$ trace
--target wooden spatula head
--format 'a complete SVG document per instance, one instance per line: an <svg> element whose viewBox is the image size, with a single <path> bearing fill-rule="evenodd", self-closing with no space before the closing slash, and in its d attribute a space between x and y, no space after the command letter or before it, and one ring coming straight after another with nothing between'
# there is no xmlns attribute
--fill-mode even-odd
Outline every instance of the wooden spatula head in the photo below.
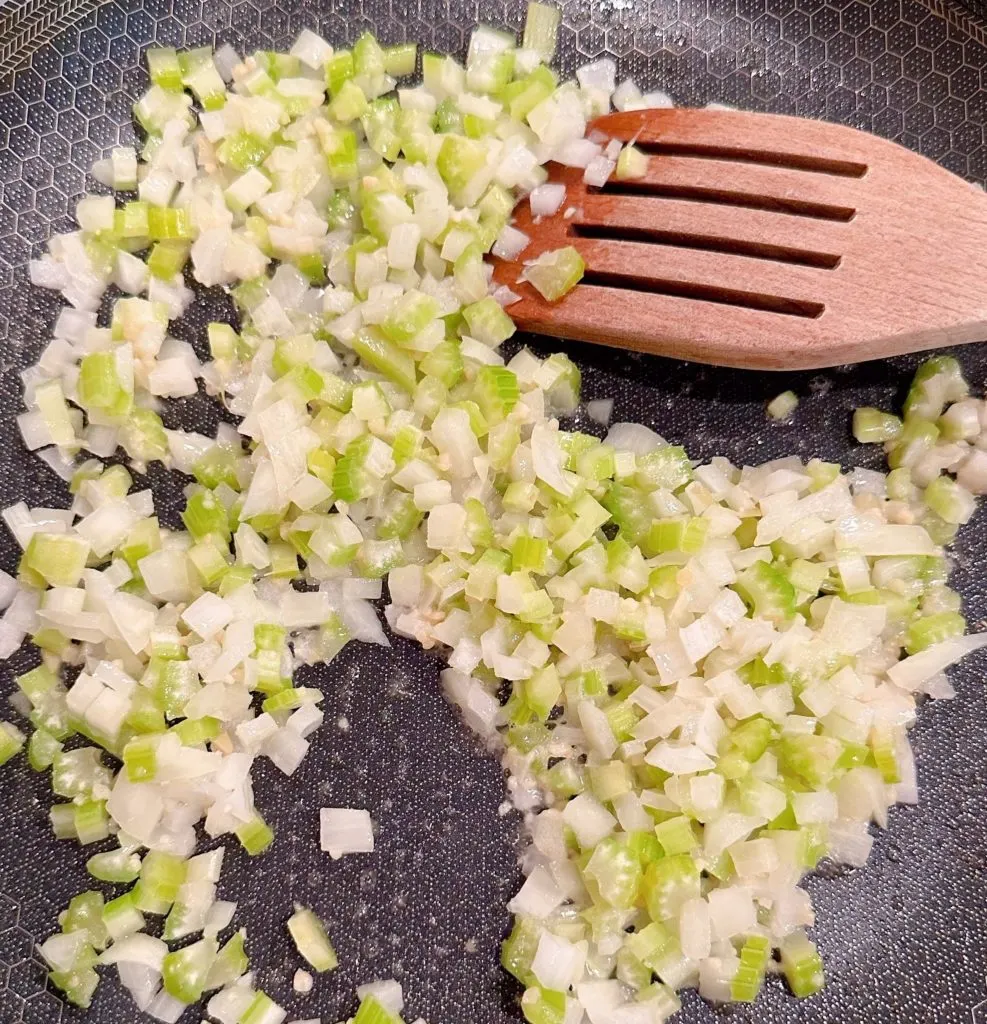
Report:
<svg viewBox="0 0 987 1024"><path fill-rule="evenodd" d="M517 261L496 261L494 276L522 297L508 309L522 329L720 365L766 369L801 369L836 365L987 338L987 197L984 192L904 147L855 129L801 118L733 111L676 109L616 113L596 120L589 130L636 146L649 156L644 177L610 181L600 189L584 184L582 169L550 165L551 179L566 185L566 198L557 215L533 219L526 199L516 210L515 225L532 239ZM570 245L578 249L587 265L584 280L558 303L549 303L519 277L526 262L547 251Z"/></svg>

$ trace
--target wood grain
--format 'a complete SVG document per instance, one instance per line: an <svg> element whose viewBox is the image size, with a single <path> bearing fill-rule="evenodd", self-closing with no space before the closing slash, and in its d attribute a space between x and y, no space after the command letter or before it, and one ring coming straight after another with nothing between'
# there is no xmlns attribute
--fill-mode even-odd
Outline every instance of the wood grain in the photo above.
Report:
<svg viewBox="0 0 987 1024"><path fill-rule="evenodd" d="M524 262L495 262L495 279L523 296L508 309L524 330L717 364L764 369L812 368L879 358L904 352L987 339L987 195L930 161L886 140L847 127L776 115L677 109L614 114L598 120L590 128L626 142L634 139L650 153L646 177L591 190L582 182L582 170L553 166L551 177L568 187L563 212L535 223L525 200L516 211L516 226L532 237L521 261L567 244L577 247L586 262L587 278L557 304L549 304L518 277Z"/></svg>

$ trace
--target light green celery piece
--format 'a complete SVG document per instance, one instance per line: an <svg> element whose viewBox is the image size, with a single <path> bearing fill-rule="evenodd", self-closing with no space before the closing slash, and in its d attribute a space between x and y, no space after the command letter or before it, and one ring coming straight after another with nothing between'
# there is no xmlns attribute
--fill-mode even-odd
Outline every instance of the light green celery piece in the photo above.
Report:
<svg viewBox="0 0 987 1024"><path fill-rule="evenodd" d="M211 60L190 71L184 77L184 83L190 89L206 110L217 110L224 106L226 99L225 84Z"/></svg>
<svg viewBox="0 0 987 1024"><path fill-rule="evenodd" d="M193 664L189 661L167 660L161 665L158 682L154 689L154 695L168 720L175 720L183 717L186 704L201 688L198 675Z"/></svg>
<svg viewBox="0 0 987 1024"><path fill-rule="evenodd" d="M550 64L555 54L559 26L561 21L561 12L559 8L541 2L529 2L527 9L527 14L524 28L522 45L524 49L536 52L543 63Z"/></svg>
<svg viewBox="0 0 987 1024"><path fill-rule="evenodd" d="M442 179L448 187L455 201L461 197L474 178L485 166L488 150L484 143L460 135L451 134L444 136L436 161L436 168Z"/></svg>
<svg viewBox="0 0 987 1024"><path fill-rule="evenodd" d="M98 880L118 884L135 882L140 875L141 863L140 854L123 849L95 854L87 861L86 866L88 873Z"/></svg>
<svg viewBox="0 0 987 1024"><path fill-rule="evenodd" d="M478 370L474 383L473 395L489 423L498 423L506 417L518 402L520 394L517 378L513 371L501 366L483 366Z"/></svg>
<svg viewBox="0 0 987 1024"><path fill-rule="evenodd" d="M44 533L39 531L33 534L23 557L24 565L41 576L48 585L54 587L73 587L78 584L90 553L90 545L83 538L64 534Z"/></svg>
<svg viewBox="0 0 987 1024"><path fill-rule="evenodd" d="M729 778L741 778L750 771L750 766L761 757L768 748L773 732L773 726L766 718L756 717L743 722L721 739L719 751L720 755L719 772Z"/></svg>
<svg viewBox="0 0 987 1024"><path fill-rule="evenodd" d="M611 836L598 843L584 869L584 874L594 882L602 898L611 906L629 910L637 902L643 876L640 860L621 837Z"/></svg>
<svg viewBox="0 0 987 1024"><path fill-rule="evenodd" d="M676 918L684 903L701 895L701 875L696 862L687 854L678 854L673 856L667 856L649 865L644 878L643 887L647 909L653 920L666 921Z"/></svg>
<svg viewBox="0 0 987 1024"><path fill-rule="evenodd" d="M557 352L548 357L543 366L554 374L554 380L547 390L547 396L554 411L565 413L574 412L580 400L581 376L579 368L566 354ZM671 460L676 463L682 461L678 455L674 455ZM674 450L676 446L668 446Z"/></svg>
<svg viewBox="0 0 987 1024"><path fill-rule="evenodd" d="M781 570L774 565L764 561L759 561L739 574L734 586L741 596L752 605L756 617L778 622L791 618L795 612L795 589Z"/></svg>
<svg viewBox="0 0 987 1024"><path fill-rule="evenodd" d="M649 160L647 155L632 144L626 144L619 154L615 171L616 180L628 180L644 178L647 173Z"/></svg>
<svg viewBox="0 0 987 1024"><path fill-rule="evenodd" d="M690 853L695 849L698 844L689 818L683 815L679 815L668 819L655 825L654 830L660 844L666 855L671 856Z"/></svg>
<svg viewBox="0 0 987 1024"><path fill-rule="evenodd" d="M239 1024L269 1024L274 1020L283 1020L284 1012L264 991L258 991L250 1004L239 1018Z"/></svg>
<svg viewBox="0 0 987 1024"><path fill-rule="evenodd" d="M17 686L34 707L40 707L44 702L46 697L54 690L59 689L59 680L55 673L45 665L42 664L16 678Z"/></svg>
<svg viewBox="0 0 987 1024"><path fill-rule="evenodd" d="M174 48L166 47L148 49L145 54L149 75L153 83L168 91L180 91L183 87L182 72L177 52Z"/></svg>
<svg viewBox="0 0 987 1024"><path fill-rule="evenodd" d="M935 644L963 635L966 629L966 622L963 616L956 612L944 611L916 619L910 623L906 630L905 647L908 654L915 654Z"/></svg>
<svg viewBox="0 0 987 1024"><path fill-rule="evenodd" d="M567 999L565 993L551 990L536 986L531 986L522 994L521 1007L525 1020L532 1024L563 1024L566 1015Z"/></svg>
<svg viewBox="0 0 987 1024"><path fill-rule="evenodd" d="M361 1002L352 1024L402 1024L402 1018L397 1014L393 1013L381 1004L374 996L368 995ZM252 1024L252 1023L241 1018L241 1024Z"/></svg>
<svg viewBox="0 0 987 1024"><path fill-rule="evenodd" d="M411 209L402 197L392 192L381 190L367 193L364 198L360 213L365 228L383 244L385 244L394 228L403 223L409 223L413 217Z"/></svg>
<svg viewBox="0 0 987 1024"><path fill-rule="evenodd" d="M243 847L250 856L256 856L267 850L274 841L274 832L265 822L261 816L255 812L254 818L235 829L235 834Z"/></svg>
<svg viewBox="0 0 987 1024"><path fill-rule="evenodd" d="M524 684L525 701L537 718L544 720L548 718L559 699L562 689L557 670L553 664L549 664L536 671Z"/></svg>
<svg viewBox="0 0 987 1024"><path fill-rule="evenodd" d="M419 334L437 317L439 310L438 302L430 296L418 291L408 291L394 305L388 315L380 325L381 330L389 341L399 344L407 344Z"/></svg>
<svg viewBox="0 0 987 1024"><path fill-rule="evenodd" d="M207 716L197 719L186 719L171 728L171 732L177 735L184 746L199 747L217 738L222 732L224 727L222 722L217 718Z"/></svg>
<svg viewBox="0 0 987 1024"><path fill-rule="evenodd" d="M288 920L287 927L298 951L302 956L316 971L320 973L333 970L338 966L338 959L321 920L309 909L296 905L295 911Z"/></svg>
<svg viewBox="0 0 987 1024"><path fill-rule="evenodd" d="M60 381L52 380L38 385L35 389L34 400L46 423L53 443L63 446L76 444L75 432Z"/></svg>
<svg viewBox="0 0 987 1024"><path fill-rule="evenodd" d="M194 539L200 540L212 534L218 534L228 542L231 533L227 509L211 490L200 488L188 498L182 517L184 524Z"/></svg>
<svg viewBox="0 0 987 1024"><path fill-rule="evenodd" d="M464 307L462 313L467 326L466 334L494 348L515 334L516 327L510 317L492 296L487 296ZM496 367L483 367L487 369Z"/></svg>
<svg viewBox="0 0 987 1024"><path fill-rule="evenodd" d="M900 418L892 414L870 407L862 407L854 410L852 425L853 436L860 443L883 443L896 440L900 436L902 429L902 422Z"/></svg>
<svg viewBox="0 0 987 1024"><path fill-rule="evenodd" d="M521 916L517 916L510 934L502 946L500 962L503 967L523 985L531 985L536 983L531 967L540 940L541 928L535 920Z"/></svg>
<svg viewBox="0 0 987 1024"><path fill-rule="evenodd" d="M368 146L386 161L393 162L398 158L401 147L401 139L397 129L397 123L399 108L396 100L392 97L379 97L368 104L360 119Z"/></svg>
<svg viewBox="0 0 987 1024"><path fill-rule="evenodd" d="M345 80L334 94L329 106L331 116L337 121L345 124L359 119L368 107L366 96L361 88L353 80Z"/></svg>
<svg viewBox="0 0 987 1024"><path fill-rule="evenodd" d="M110 824L105 801L99 800L90 800L73 804L73 823L77 838L80 845L86 845L106 839L110 834Z"/></svg>
<svg viewBox="0 0 987 1024"><path fill-rule="evenodd" d="M417 380L415 364L411 356L373 329L363 329L352 341L353 348L368 365L408 392L414 392Z"/></svg>
<svg viewBox="0 0 987 1024"><path fill-rule="evenodd" d="M926 420L935 420L941 415L946 405L966 397L968 393L968 386L959 363L953 356L932 356L921 364L916 373L904 404L904 417Z"/></svg>
<svg viewBox="0 0 987 1024"><path fill-rule="evenodd" d="M196 1002L202 995L209 972L217 956L218 944L214 938L204 938L197 942L166 954L162 966L162 975L163 987L168 994L182 1003L189 1004Z"/></svg>
<svg viewBox="0 0 987 1024"><path fill-rule="evenodd" d="M483 262L483 253L479 245L474 242L466 246L454 263L454 279L457 297L464 302L478 301L487 296L488 284Z"/></svg>
<svg viewBox="0 0 987 1024"><path fill-rule="evenodd" d="M109 943L110 937L103 920L104 904L103 897L99 892L89 891L75 896L69 903L67 908L59 916L59 924L63 932L68 933L80 931L85 933L88 944L98 951L104 950Z"/></svg>
<svg viewBox="0 0 987 1024"><path fill-rule="evenodd" d="M193 231L188 214L184 209L150 206L147 212L147 234L151 240L183 240L191 238Z"/></svg>
<svg viewBox="0 0 987 1024"><path fill-rule="evenodd" d="M330 57L325 66L326 83L331 95L335 95L346 81L353 77L355 72L353 56L352 52L347 50L338 50Z"/></svg>
<svg viewBox="0 0 987 1024"><path fill-rule="evenodd" d="M4 764L15 756L24 747L25 737L23 733L9 722L0 722L0 765Z"/></svg>
<svg viewBox="0 0 987 1024"><path fill-rule="evenodd" d="M961 525L969 521L975 510L976 504L972 494L948 476L939 476L927 485L924 495L925 504L947 523Z"/></svg>
<svg viewBox="0 0 987 1024"><path fill-rule="evenodd" d="M682 446L665 445L637 457L634 479L642 487L647 490L661 488L674 491L686 485L692 479L692 463Z"/></svg>
<svg viewBox="0 0 987 1024"><path fill-rule="evenodd" d="M304 687L288 687L265 699L262 706L262 710L268 713L295 709L306 704L317 703L323 699L323 694L319 689Z"/></svg>
<svg viewBox="0 0 987 1024"><path fill-rule="evenodd" d="M528 282L547 300L551 302L557 301L574 288L584 274L585 264L577 249L571 245L546 252L527 264L521 276L523 280Z"/></svg>
<svg viewBox="0 0 987 1024"><path fill-rule="evenodd" d="M766 936L752 935L745 939L740 952L740 962L731 983L731 998L738 1002L753 1002L762 986L767 965L771 955L771 942Z"/></svg>
<svg viewBox="0 0 987 1024"><path fill-rule="evenodd" d="M225 986L237 980L247 971L249 964L245 948L246 932L242 929L234 933L219 951L211 966L206 979L205 987L208 992Z"/></svg>
<svg viewBox="0 0 987 1024"><path fill-rule="evenodd" d="M176 275L182 271L188 259L190 248L189 243L183 240L163 239L155 243L147 260L148 269L153 276L166 281L172 281Z"/></svg>
<svg viewBox="0 0 987 1024"><path fill-rule="evenodd" d="M270 152L272 147L269 141L243 131L238 131L227 135L218 146L216 151L220 162L241 173L263 162Z"/></svg>
<svg viewBox="0 0 987 1024"><path fill-rule="evenodd" d="M165 914L169 910L186 878L187 862L180 857L159 851L150 851L143 860L135 905L142 912L154 914Z"/></svg>
<svg viewBox="0 0 987 1024"><path fill-rule="evenodd" d="M152 781L156 777L157 767L157 738L153 736L140 736L129 741L123 749L123 764L129 781L134 782Z"/></svg>
<svg viewBox="0 0 987 1024"><path fill-rule="evenodd" d="M97 787L108 789L112 781L112 776L109 770L102 762L102 753L98 748L87 746L59 753L53 762L52 787L54 793L67 799L80 800L90 799Z"/></svg>
<svg viewBox="0 0 987 1024"><path fill-rule="evenodd" d="M406 43L389 47L384 50L384 69L387 74L393 77L404 77L414 73L417 57L417 45L413 43Z"/></svg>
<svg viewBox="0 0 987 1024"><path fill-rule="evenodd" d="M211 322L207 328L207 338L212 358L217 361L232 361L236 358L239 341L239 337L233 327L227 324L218 322ZM168 244L161 242L156 248Z"/></svg>
<svg viewBox="0 0 987 1024"><path fill-rule="evenodd" d="M151 409L138 408L132 410L121 430L120 442L130 457L140 463L145 463L157 460L164 461L168 455L167 437L161 417Z"/></svg>
<svg viewBox="0 0 987 1024"><path fill-rule="evenodd" d="M136 904L138 892L137 887L106 903L103 910L102 919L112 940L117 941L127 936L143 930L145 926L145 919Z"/></svg>
<svg viewBox="0 0 987 1024"><path fill-rule="evenodd" d="M95 954L88 946L69 971L51 971L48 976L53 985L61 991L68 1002L81 1009L88 1009L100 979L93 967L95 963Z"/></svg>
<svg viewBox="0 0 987 1024"><path fill-rule="evenodd" d="M874 762L885 783L894 784L901 781L901 776L897 758L895 741L892 732L885 728L873 728L869 738L869 744Z"/></svg>
<svg viewBox="0 0 987 1024"><path fill-rule="evenodd" d="M148 224L149 203L137 201L135 202L128 202L114 211L114 234L123 239L144 239L149 235Z"/></svg>
<svg viewBox="0 0 987 1024"><path fill-rule="evenodd" d="M363 32L353 46L352 55L355 74L371 79L386 73L386 53L372 32Z"/></svg>
<svg viewBox="0 0 987 1024"><path fill-rule="evenodd" d="M799 998L805 998L819 992L824 987L825 979L822 962L815 945L800 931L782 941L781 950L781 962L784 975L794 995Z"/></svg>
<svg viewBox="0 0 987 1024"><path fill-rule="evenodd" d="M446 388L452 388L463 378L464 364L459 342L452 340L443 341L433 349L421 360L420 367L424 373L435 377L442 382Z"/></svg>
<svg viewBox="0 0 987 1024"><path fill-rule="evenodd" d="M809 735L811 736L783 736L779 744L779 762L784 769L800 777L812 787L823 787L833 779L838 761L842 753L842 743L833 737Z"/></svg>
<svg viewBox="0 0 987 1024"><path fill-rule="evenodd" d="M41 727L36 729L31 735L28 744L27 754L29 763L34 771L42 771L52 766L55 759L63 748L63 744L45 728ZM9 758L4 758L4 739L6 732L4 726L8 723L2 723L0 727L0 764Z"/></svg>
<svg viewBox="0 0 987 1024"><path fill-rule="evenodd" d="M664 957L678 950L678 942L668 927L657 921L652 921L644 927L627 936L625 947L637 960L654 970Z"/></svg>

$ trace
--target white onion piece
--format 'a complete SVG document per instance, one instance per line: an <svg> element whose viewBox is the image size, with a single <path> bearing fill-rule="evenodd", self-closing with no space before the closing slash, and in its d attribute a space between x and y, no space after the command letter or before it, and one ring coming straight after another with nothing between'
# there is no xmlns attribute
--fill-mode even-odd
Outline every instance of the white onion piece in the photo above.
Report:
<svg viewBox="0 0 987 1024"><path fill-rule="evenodd" d="M545 183L533 189L529 196L529 202L533 216L550 216L555 214L561 207L565 201L566 189L562 183Z"/></svg>
<svg viewBox="0 0 987 1024"><path fill-rule="evenodd" d="M374 837L372 824L369 812L361 809L341 808L322 808L320 812L320 845L322 850L329 853L334 860L348 854L359 853L372 853L374 849Z"/></svg>
<svg viewBox="0 0 987 1024"><path fill-rule="evenodd" d="M611 425L604 442L619 451L625 451L640 455L647 454L657 448L662 447L666 444L665 440L659 435L643 425L634 423L619 423Z"/></svg>

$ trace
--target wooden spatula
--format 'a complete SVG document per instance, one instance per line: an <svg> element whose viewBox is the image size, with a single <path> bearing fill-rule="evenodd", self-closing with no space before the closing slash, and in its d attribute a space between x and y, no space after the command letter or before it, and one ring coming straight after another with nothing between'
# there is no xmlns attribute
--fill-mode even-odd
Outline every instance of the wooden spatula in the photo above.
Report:
<svg viewBox="0 0 987 1024"><path fill-rule="evenodd" d="M495 279L523 296L508 311L524 330L720 365L766 369L804 369L867 360L905 352L987 339L987 194L902 146L851 128L792 117L719 110L665 109L612 114L596 120L590 130L635 145L649 155L646 176L594 188L583 184L583 170L551 165L551 179L566 184L567 196L558 214L536 220L525 200L516 211L515 225L532 239L516 262L496 261ZM582 282L558 303L547 303L519 274L539 253L570 245L579 249L587 268Z"/></svg>

